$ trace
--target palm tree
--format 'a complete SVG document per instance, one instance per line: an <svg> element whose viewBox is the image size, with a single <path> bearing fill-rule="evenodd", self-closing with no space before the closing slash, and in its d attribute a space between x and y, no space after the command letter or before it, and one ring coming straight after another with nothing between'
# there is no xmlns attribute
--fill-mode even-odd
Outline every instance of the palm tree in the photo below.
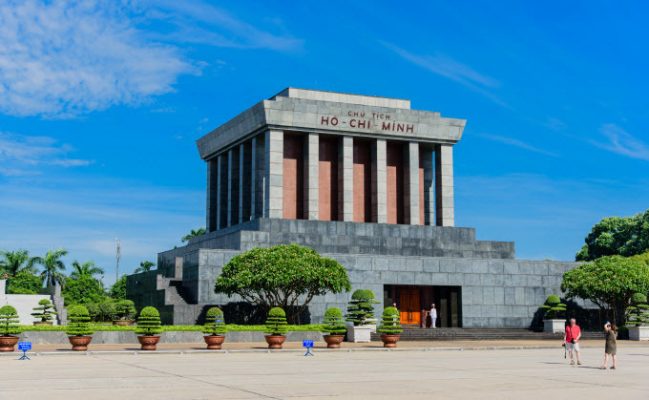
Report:
<svg viewBox="0 0 649 400"><path fill-rule="evenodd" d="M19 250L15 251L4 251L0 252L3 259L0 262L0 270L12 277L22 271L33 272L33 267L35 263L35 258L30 258L27 250Z"/></svg>
<svg viewBox="0 0 649 400"><path fill-rule="evenodd" d="M152 262L147 260L148 261L144 261L140 262L140 266L139 267L135 269L134 273L148 272L152 270L155 266L156 264Z"/></svg>
<svg viewBox="0 0 649 400"><path fill-rule="evenodd" d="M46 286L53 286L57 283L62 286L63 286L65 280L65 276L63 273L65 270L65 265L60 258L68 254L67 250L63 249L57 249L59 250L48 251L44 257L34 257L34 263L42 265L43 269L41 273L41 277Z"/></svg>
<svg viewBox="0 0 649 400"><path fill-rule="evenodd" d="M185 235L181 240L183 241L181 242L187 242L192 238L203 235L207 232L205 228L199 228L197 229L192 229L189 234Z"/></svg>
<svg viewBox="0 0 649 400"><path fill-rule="evenodd" d="M104 271L101 267L97 267L93 261L88 261L81 264L75 260L72 264L73 271L69 276L74 279L78 279L83 277L87 277L94 278L94 275L100 274L103 275Z"/></svg>

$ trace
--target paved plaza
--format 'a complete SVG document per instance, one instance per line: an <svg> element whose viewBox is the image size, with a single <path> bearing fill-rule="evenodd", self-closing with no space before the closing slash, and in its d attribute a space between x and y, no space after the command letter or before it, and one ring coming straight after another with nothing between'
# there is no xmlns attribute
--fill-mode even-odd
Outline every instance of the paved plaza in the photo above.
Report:
<svg viewBox="0 0 649 400"><path fill-rule="evenodd" d="M88 355L64 353L36 356L29 361L17 361L12 357L0 356L0 400L36 399L111 399L266 399L341 398L395 399L408 398L447 399L608 399L613 398L646 399L649 392L649 346L622 344L620 348L620 368L615 371L598 369L602 348L584 349L584 366L572 367L565 362L561 347L553 348L514 350L509 349L483 350L404 349L396 351L381 351L366 349L351 351L317 351L315 357L305 357L297 350L274 353L255 352L205 353L94 354Z"/></svg>

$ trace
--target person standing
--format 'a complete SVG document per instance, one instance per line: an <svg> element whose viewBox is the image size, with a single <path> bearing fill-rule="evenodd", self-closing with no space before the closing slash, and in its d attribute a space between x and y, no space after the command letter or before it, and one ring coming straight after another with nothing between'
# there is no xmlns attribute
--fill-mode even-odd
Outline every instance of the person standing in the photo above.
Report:
<svg viewBox="0 0 649 400"><path fill-rule="evenodd" d="M431 328L436 328L437 312L437 310L434 303L432 305L431 303L431 308L429 312L429 315L431 319Z"/></svg>
<svg viewBox="0 0 649 400"><path fill-rule="evenodd" d="M573 352L576 359L577 365L581 365L580 356L580 350L579 343L581 336L581 329L577 324L575 318L571 318L565 330L564 341L565 345L570 357L570 365L574 365Z"/></svg>
<svg viewBox="0 0 649 400"><path fill-rule="evenodd" d="M617 331L617 327L609 322L607 322L604 327L605 337L605 349L604 360L603 364L601 368L606 370L608 366L608 361L609 355L612 360L612 364L611 369L616 369L616 347Z"/></svg>

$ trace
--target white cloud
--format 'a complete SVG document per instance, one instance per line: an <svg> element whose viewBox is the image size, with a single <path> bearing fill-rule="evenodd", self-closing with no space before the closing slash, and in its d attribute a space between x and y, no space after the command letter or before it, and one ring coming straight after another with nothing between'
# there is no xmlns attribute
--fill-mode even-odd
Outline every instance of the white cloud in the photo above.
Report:
<svg viewBox="0 0 649 400"><path fill-rule="evenodd" d="M558 154L542 149L520 140L514 138L497 135L483 134L479 135L489 140L505 144L522 149L528 151L547 156L552 157L558 157Z"/></svg>
<svg viewBox="0 0 649 400"><path fill-rule="evenodd" d="M0 175L11 176L27 176L39 173L39 167L45 166L74 167L78 167L90 165L93 161L77 158L70 158L67 156L75 150L68 144L60 144L53 138L42 136L29 136L0 132Z"/></svg>
<svg viewBox="0 0 649 400"><path fill-rule="evenodd" d="M591 142L596 146L614 153L623 155L627 157L648 161L649 161L649 144L646 143L635 137L616 124L604 124L601 129L601 133L609 140L606 142Z"/></svg>
<svg viewBox="0 0 649 400"><path fill-rule="evenodd" d="M39 115L62 117L104 109L116 104L137 104L153 96L171 92L178 75L196 72L195 68L181 56L176 48L147 40L143 32L136 28L119 2L85 1L40 1L36 0L20 1L9 0L0 3L0 112L17 116Z"/></svg>
<svg viewBox="0 0 649 400"><path fill-rule="evenodd" d="M469 66L443 54L423 55L413 53L390 43L384 42L379 42L384 46L398 55L405 60L430 72L456 82L485 97L497 104L510 109L509 105L489 91L500 86L500 82L493 78L483 74L475 70Z"/></svg>
<svg viewBox="0 0 649 400"><path fill-rule="evenodd" d="M141 0L139 4L146 7L148 17L166 21L173 25L175 29L167 37L175 41L204 44L213 46L222 47L257 49L265 49L277 51L292 51L302 48L303 40L294 37L286 33L276 34L259 28L257 24L252 24L239 19L222 9L200 1L189 0L181 1L157 0L153 1ZM222 64L222 59L216 62Z"/></svg>

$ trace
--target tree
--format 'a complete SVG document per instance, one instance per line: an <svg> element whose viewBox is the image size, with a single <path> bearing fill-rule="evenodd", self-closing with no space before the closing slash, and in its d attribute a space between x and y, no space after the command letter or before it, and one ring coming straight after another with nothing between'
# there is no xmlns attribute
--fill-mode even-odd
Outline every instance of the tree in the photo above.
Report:
<svg viewBox="0 0 649 400"><path fill-rule="evenodd" d="M138 273L147 272L151 271L156 265L155 263L151 261L146 260L141 262L140 261L140 266L134 270L134 273Z"/></svg>
<svg viewBox="0 0 649 400"><path fill-rule="evenodd" d="M191 230L190 233L182 237L182 242L188 242L190 239L206 234L206 229L201 227L201 228Z"/></svg>
<svg viewBox="0 0 649 400"><path fill-rule="evenodd" d="M27 250L18 250L16 251L4 251L0 252L2 259L0 259L0 273L6 273L10 278L23 271L33 272L35 262L35 258L30 258Z"/></svg>
<svg viewBox="0 0 649 400"><path fill-rule="evenodd" d="M95 278L94 276L98 274L104 275L104 271L101 267L97 267L93 261L88 261L81 264L77 261L74 261L72 264L73 271L69 276L74 279L78 279L81 277L86 277Z"/></svg>
<svg viewBox="0 0 649 400"><path fill-rule="evenodd" d="M110 289L110 297L117 300L123 300L127 299L126 292L126 275L122 275L112 286Z"/></svg>
<svg viewBox="0 0 649 400"><path fill-rule="evenodd" d="M649 210L631 217L613 217L605 218L593 226L592 230L585 239L585 244L576 256L577 261L591 261L601 257L614 255L631 256L643 253L649 250Z"/></svg>
<svg viewBox="0 0 649 400"><path fill-rule="evenodd" d="M351 285L345 268L335 260L321 256L312 249L292 243L291 245L281 245L268 248L255 248L233 257L224 267L215 284L215 293L223 293L228 296L237 295L249 303L261 306L267 309L278 306L291 311L294 317L303 312L314 297L328 293L339 293L351 290Z"/></svg>
<svg viewBox="0 0 649 400"><path fill-rule="evenodd" d="M38 294L42 286L42 281L40 277L25 269L24 269L8 279L7 284L7 294Z"/></svg>
<svg viewBox="0 0 649 400"><path fill-rule="evenodd" d="M561 289L566 293L566 297L571 299L577 297L591 301L595 304L618 324L623 324L624 310L629 306L633 293L649 293L649 265L639 257L606 256L591 263L584 264L564 274Z"/></svg>
<svg viewBox="0 0 649 400"><path fill-rule="evenodd" d="M104 299L105 295L103 284L100 281L89 276L81 276L78 278L67 278L66 283L63 289L63 296L66 305L75 304L83 304L96 303L100 302Z"/></svg>
<svg viewBox="0 0 649 400"><path fill-rule="evenodd" d="M34 264L40 264L43 268L41 275L43 282L46 286L53 286L57 283L63 286L65 282L65 276L63 273L65 270L65 265L61 259L61 258L69 253L64 248L52 251L48 251L44 257L34 257Z"/></svg>

